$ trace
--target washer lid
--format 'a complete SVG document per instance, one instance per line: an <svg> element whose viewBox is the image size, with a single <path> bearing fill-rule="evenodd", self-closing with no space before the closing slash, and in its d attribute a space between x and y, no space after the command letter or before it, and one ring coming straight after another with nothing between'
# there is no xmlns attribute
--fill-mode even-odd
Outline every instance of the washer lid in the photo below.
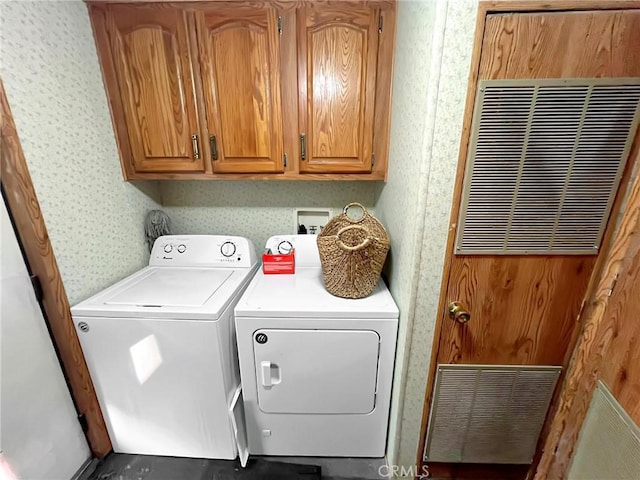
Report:
<svg viewBox="0 0 640 480"><path fill-rule="evenodd" d="M130 305L152 307L198 307L203 305L224 283L231 275L233 271L214 269L190 269L168 268L164 267L153 271L148 275L141 278L124 289L114 292L103 301L107 305Z"/></svg>
<svg viewBox="0 0 640 480"><path fill-rule="evenodd" d="M215 321L222 315L229 304L236 299L238 294L246 285L255 272L256 267L235 269L223 268L159 267L146 267L72 307L71 312L74 317L133 318L146 318L176 320L200 320Z"/></svg>

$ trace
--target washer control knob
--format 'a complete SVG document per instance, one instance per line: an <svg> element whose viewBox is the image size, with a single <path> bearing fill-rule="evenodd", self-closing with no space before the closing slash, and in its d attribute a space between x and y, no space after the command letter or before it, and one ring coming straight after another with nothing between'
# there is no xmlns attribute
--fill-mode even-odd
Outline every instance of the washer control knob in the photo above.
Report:
<svg viewBox="0 0 640 480"><path fill-rule="evenodd" d="M186 246L184 244L180 244L179 246L178 244L177 251L180 253L184 253L186 250Z"/></svg>
<svg viewBox="0 0 640 480"><path fill-rule="evenodd" d="M231 241L227 241L222 244L221 249L221 254L225 257L230 257L234 255L236 251L236 245L232 242Z"/></svg>
<svg viewBox="0 0 640 480"><path fill-rule="evenodd" d="M170 244L168 244L164 246L164 251L165 253L169 253L173 250L173 246Z"/></svg>

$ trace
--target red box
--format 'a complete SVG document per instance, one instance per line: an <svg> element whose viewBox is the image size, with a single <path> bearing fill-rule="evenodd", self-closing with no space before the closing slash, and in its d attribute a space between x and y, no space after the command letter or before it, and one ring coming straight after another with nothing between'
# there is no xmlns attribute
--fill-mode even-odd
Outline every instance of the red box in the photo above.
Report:
<svg viewBox="0 0 640 480"><path fill-rule="evenodd" d="M288 254L273 254L263 253L262 258L262 266L264 274L295 274L295 250L293 250Z"/></svg>

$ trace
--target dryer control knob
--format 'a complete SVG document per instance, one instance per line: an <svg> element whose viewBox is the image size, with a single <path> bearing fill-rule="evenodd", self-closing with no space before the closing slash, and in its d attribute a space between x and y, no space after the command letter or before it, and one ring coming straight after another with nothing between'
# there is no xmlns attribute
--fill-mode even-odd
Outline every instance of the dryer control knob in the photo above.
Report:
<svg viewBox="0 0 640 480"><path fill-rule="evenodd" d="M286 240L283 240L278 244L277 249L278 253L281 254L290 254L293 249L293 247L292 243Z"/></svg>
<svg viewBox="0 0 640 480"><path fill-rule="evenodd" d="M168 244L164 246L164 251L165 253L169 253L173 250L173 246L170 244Z"/></svg>

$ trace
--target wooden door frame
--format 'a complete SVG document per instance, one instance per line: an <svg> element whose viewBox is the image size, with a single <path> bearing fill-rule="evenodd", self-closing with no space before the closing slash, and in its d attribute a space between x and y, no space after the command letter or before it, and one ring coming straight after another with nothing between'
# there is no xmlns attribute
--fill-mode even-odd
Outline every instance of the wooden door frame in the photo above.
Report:
<svg viewBox="0 0 640 480"><path fill-rule="evenodd" d="M456 172L445 257L429 368L428 372L418 449L416 456L416 465L419 471L424 462L423 457L439 349L439 341L442 329L443 315L446 307L450 273L454 255L454 246L469 145L472 122L475 104L485 26L487 16L496 13L524 13L562 11L611 10L640 9L640 0L555 0L551 1L539 0L480 0L478 7L465 106L463 117L459 154ZM598 255L585 297L590 298L598 285L598 281L607 257L606 253L611 246L616 215L620 210L631 175L633 161L628 161L623 174L602 242L602 248ZM557 384L562 385L567 367L577 343L581 324L577 324L568 347L563 364L563 372ZM550 427L561 388L557 388L540 438L544 438ZM637 156L640 133L636 137L630 158ZM539 443L535 460L531 465L530 474L536 467L541 455Z"/></svg>
<svg viewBox="0 0 640 480"><path fill-rule="evenodd" d="M111 451L112 447L88 369L84 359L70 311L70 306L41 211L27 166L26 161L7 99L2 79L0 77L0 123L1 167L0 181L10 215L15 226L16 233L31 274L38 277L42 291L41 304L47 325L78 413L86 419L85 435L93 454L100 459Z"/></svg>

